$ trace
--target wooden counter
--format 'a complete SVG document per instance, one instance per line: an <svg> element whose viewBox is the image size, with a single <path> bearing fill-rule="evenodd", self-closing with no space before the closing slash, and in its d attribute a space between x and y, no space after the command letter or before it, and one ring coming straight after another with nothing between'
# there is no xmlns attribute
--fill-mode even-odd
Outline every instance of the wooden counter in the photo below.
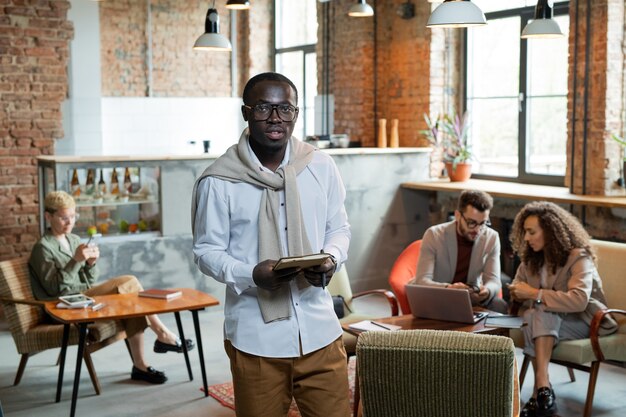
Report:
<svg viewBox="0 0 626 417"><path fill-rule="evenodd" d="M476 189L484 191L495 197L528 200L539 200L550 201L555 203L581 205L588 205L592 206L626 208L626 197L618 196L606 196L578 195L570 193L568 188L564 187L544 186L510 182L473 179L463 182L451 182L447 180L436 180L421 182L406 182L401 184L401 188L416 190L452 192L458 192L468 189Z"/></svg>

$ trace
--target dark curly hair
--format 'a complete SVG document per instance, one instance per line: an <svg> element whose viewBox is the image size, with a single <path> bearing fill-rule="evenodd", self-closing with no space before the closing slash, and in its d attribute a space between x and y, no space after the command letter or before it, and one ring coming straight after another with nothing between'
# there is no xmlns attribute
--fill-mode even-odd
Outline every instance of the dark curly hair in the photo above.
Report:
<svg viewBox="0 0 626 417"><path fill-rule="evenodd" d="M564 266L572 250L578 248L585 249L595 262L596 257L591 245L589 235L575 216L554 203L542 201L527 203L516 216L514 222L510 236L510 241L513 249L520 258L522 262L526 264L530 272L534 274L538 273L544 263L551 269L552 273L556 273L557 268ZM541 252L534 252L524 239L525 234L524 223L527 218L532 215L537 216L539 225L543 231L544 247Z"/></svg>

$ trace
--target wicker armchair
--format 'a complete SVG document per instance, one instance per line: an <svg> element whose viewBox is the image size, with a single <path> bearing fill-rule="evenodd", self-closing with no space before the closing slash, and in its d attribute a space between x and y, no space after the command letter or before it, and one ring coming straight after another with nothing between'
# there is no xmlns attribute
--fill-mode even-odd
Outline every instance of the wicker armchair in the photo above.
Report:
<svg viewBox="0 0 626 417"><path fill-rule="evenodd" d="M357 298L372 295L382 297L388 302L390 309L390 316L397 316L399 313L399 307L398 302L394 294L390 290L384 289L377 289L365 291L354 294L351 289L349 277L345 267L343 267L336 272L328 286L328 290L332 296L341 295L345 302L347 308L344 317L339 320L343 324L347 324L369 319L379 318L381 315L375 316L356 311L352 301ZM342 339L348 356L354 355L356 351L356 336L355 336L344 331Z"/></svg>
<svg viewBox="0 0 626 417"><path fill-rule="evenodd" d="M61 347L63 332L63 324L46 323L43 302L35 300L32 294L27 257L0 262L0 300L18 353L22 355L15 378L14 385L19 385L29 357L44 350ZM115 321L106 321L88 326L87 344L84 351L84 360L90 375L95 391L99 395L101 391L101 387L91 359L91 354L99 349L127 337L124 331ZM78 344L78 329L72 326L69 337L69 344Z"/></svg>
<svg viewBox="0 0 626 417"><path fill-rule="evenodd" d="M519 391L513 341L505 337L451 331L414 330L390 332L367 332L360 335L357 347L357 366L363 415L369 417L407 416L444 417L450 416L481 417L494 417L517 416L519 412Z"/></svg>

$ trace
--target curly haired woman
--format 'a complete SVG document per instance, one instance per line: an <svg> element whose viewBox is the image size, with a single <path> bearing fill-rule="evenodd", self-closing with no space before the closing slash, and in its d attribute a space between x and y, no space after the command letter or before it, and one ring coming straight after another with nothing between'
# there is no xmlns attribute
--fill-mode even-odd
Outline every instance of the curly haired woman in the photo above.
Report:
<svg viewBox="0 0 626 417"><path fill-rule="evenodd" d="M515 301L523 303L519 314L523 316L526 326L522 327L525 342L524 353L532 358L535 378L533 394L522 410L521 417L556 415L557 410L556 399L549 380L548 366L553 349L560 340L571 340L587 338L590 332L590 315L584 312L606 304L601 282L595 266L595 255L591 247L589 235L575 217L561 207L549 202L533 202L524 206L516 216L510 238L513 248L522 262L510 287L510 294Z"/></svg>

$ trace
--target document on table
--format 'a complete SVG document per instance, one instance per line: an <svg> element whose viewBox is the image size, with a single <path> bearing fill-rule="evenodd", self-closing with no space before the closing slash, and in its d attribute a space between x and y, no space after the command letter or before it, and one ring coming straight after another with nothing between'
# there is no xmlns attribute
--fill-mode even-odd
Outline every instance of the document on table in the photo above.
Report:
<svg viewBox="0 0 626 417"><path fill-rule="evenodd" d="M359 322L348 324L351 329L362 331L396 331L401 329L401 326L390 324L384 323L380 323L376 321L364 320Z"/></svg>
<svg viewBox="0 0 626 417"><path fill-rule="evenodd" d="M489 315L487 318L485 323L485 327L511 328L520 328L524 325L522 317L506 315L494 316Z"/></svg>

